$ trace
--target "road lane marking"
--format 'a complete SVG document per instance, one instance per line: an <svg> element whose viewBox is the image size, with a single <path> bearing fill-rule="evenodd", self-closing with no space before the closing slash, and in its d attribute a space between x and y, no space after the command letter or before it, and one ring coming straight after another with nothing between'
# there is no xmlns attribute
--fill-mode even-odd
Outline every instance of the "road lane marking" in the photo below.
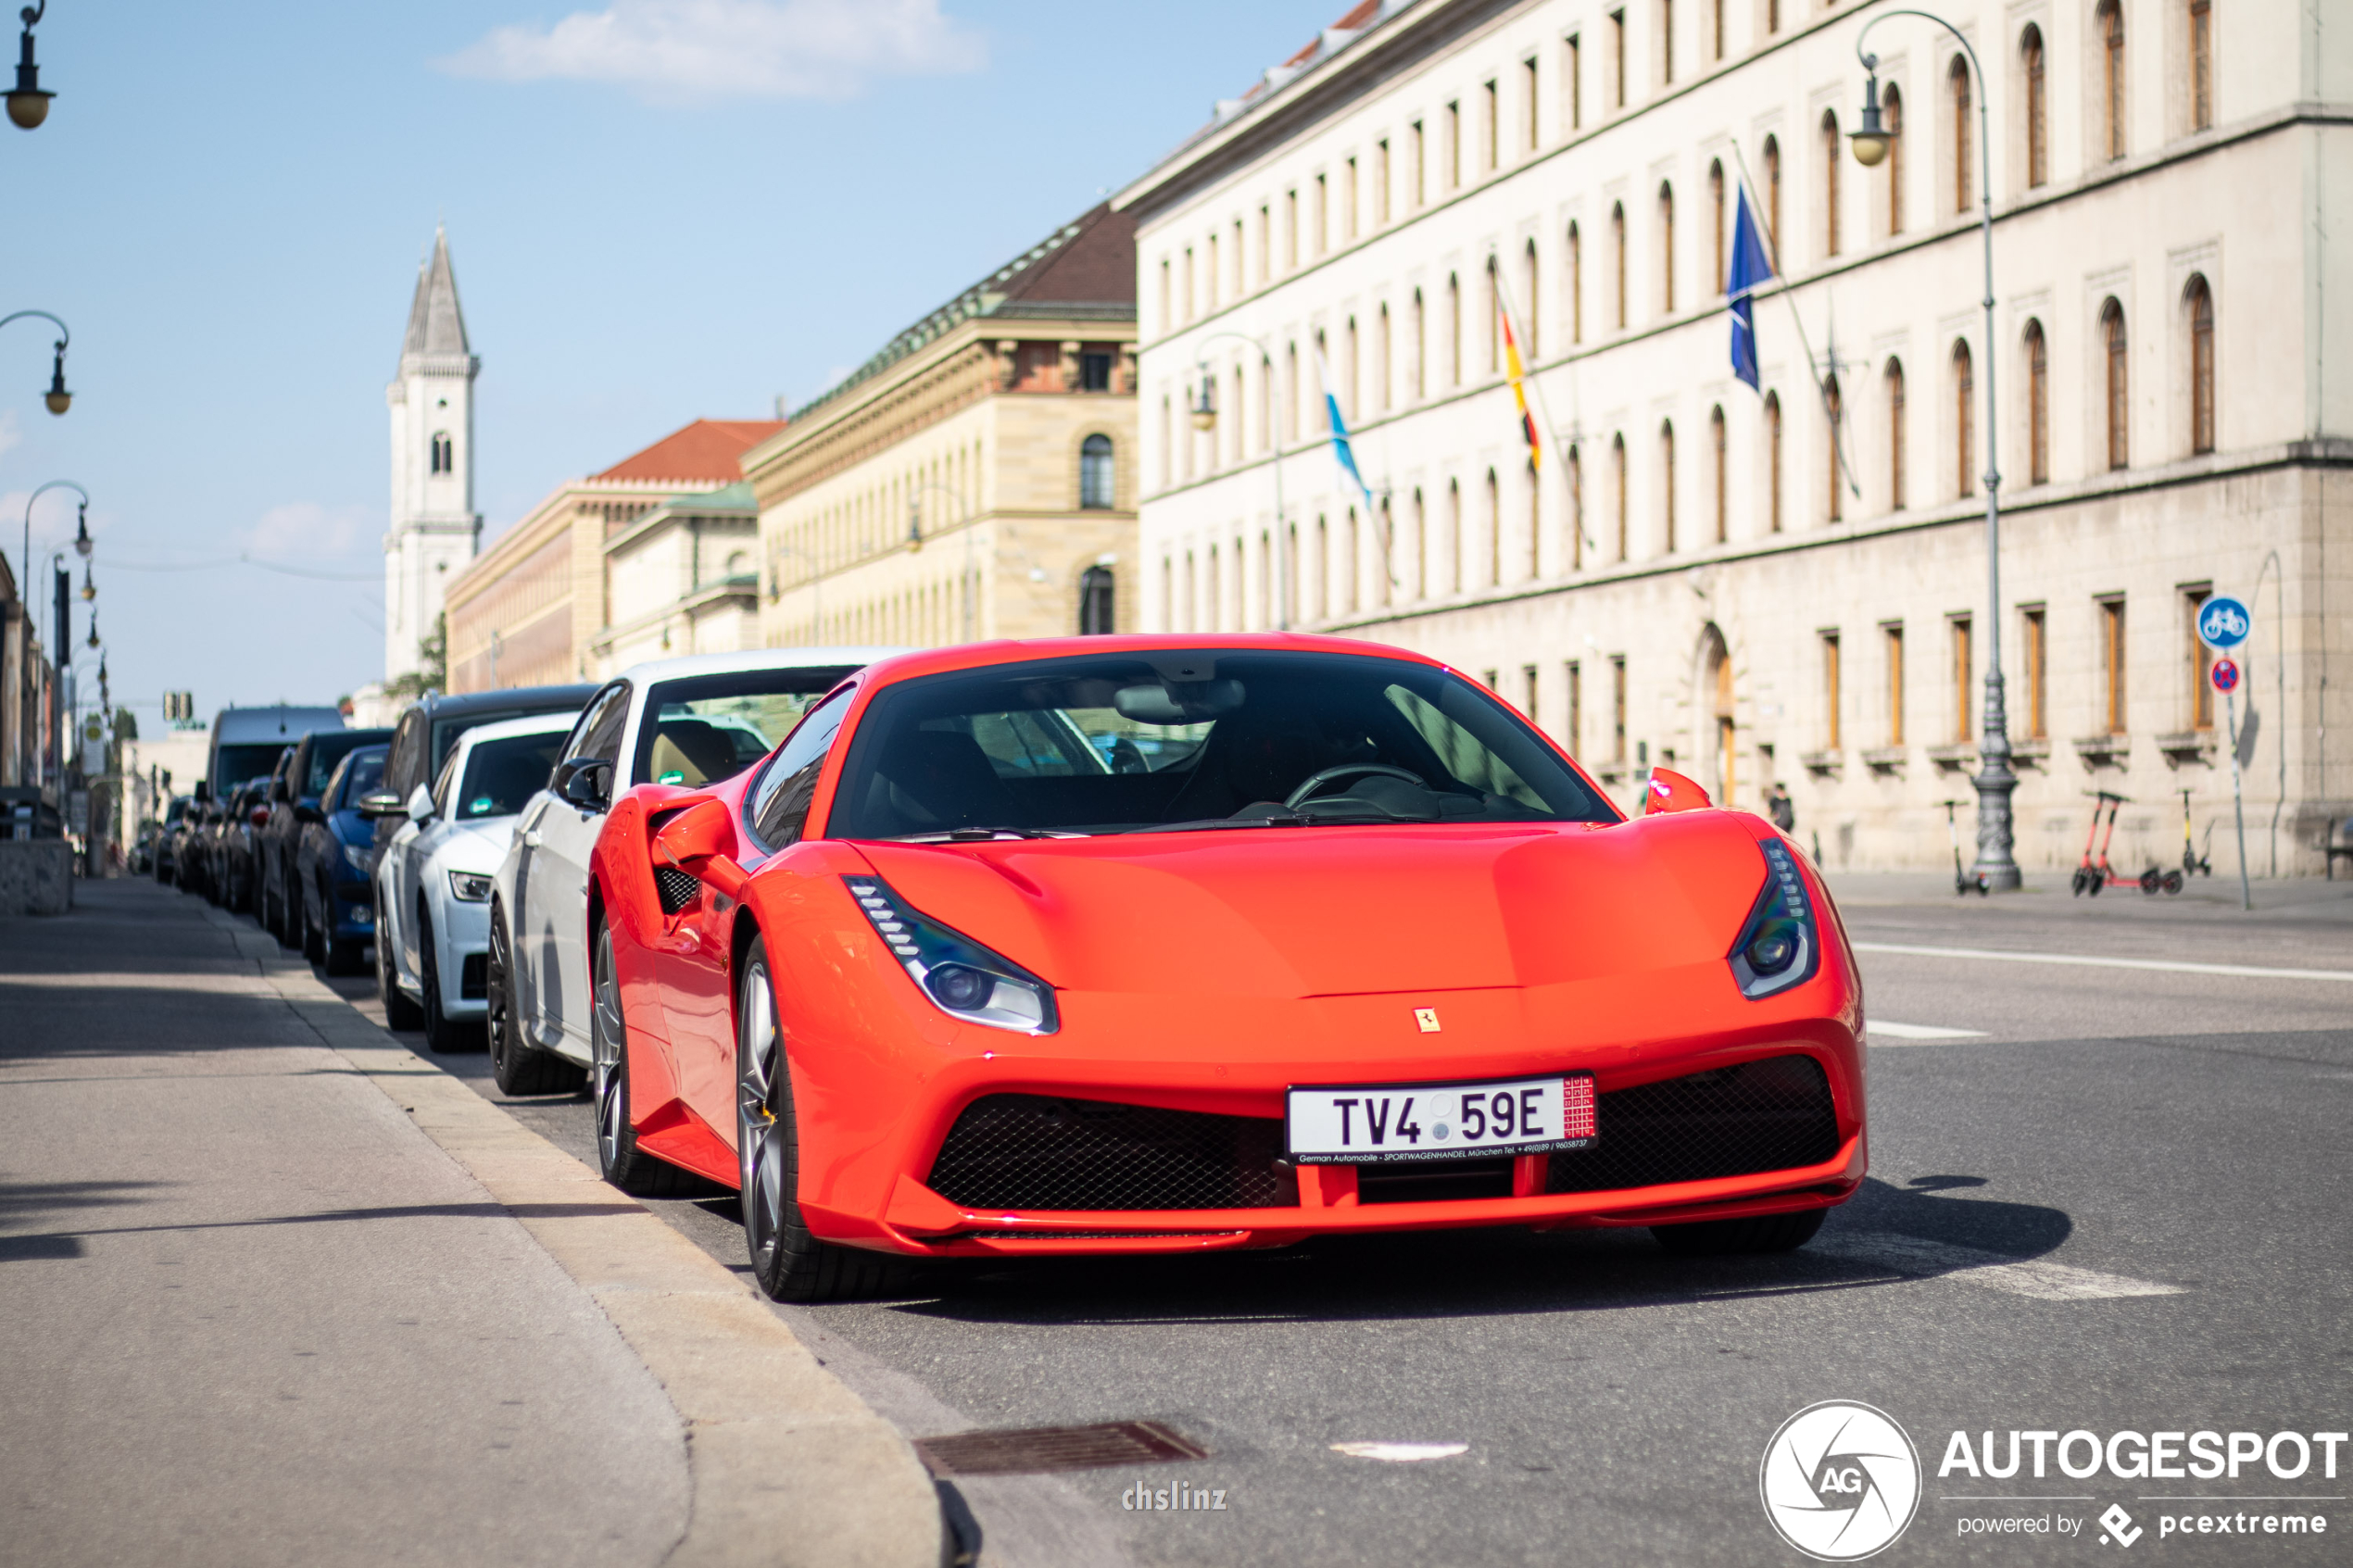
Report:
<svg viewBox="0 0 2353 1568"><path fill-rule="evenodd" d="M2106 967L2235 977L2353 982L2353 970L2305 970L2108 957L1866 942L1852 942L1856 951L1931 957L1972 959L2029 963Z"/></svg>
<svg viewBox="0 0 2353 1568"><path fill-rule="evenodd" d="M1908 1042L1928 1042L1986 1037L1986 1032L1945 1027L1900 1023L1873 1019L1867 1022L1865 1034L1876 1043L1878 1036L1884 1035L1893 1041Z"/></svg>
<svg viewBox="0 0 2353 1568"><path fill-rule="evenodd" d="M1468 1445L1465 1443L1406 1443L1356 1441L1330 1444L1332 1450L1349 1456L1397 1462L1408 1462L1458 1456L1466 1451Z"/></svg>
<svg viewBox="0 0 2353 1568"><path fill-rule="evenodd" d="M2185 1288L2038 1260L2023 1260L1981 1249L1900 1234L1867 1231L1833 1233L1812 1243L1811 1250L1864 1261L1912 1275L1943 1276L2022 1297L2046 1300L2080 1300L2183 1294Z"/></svg>

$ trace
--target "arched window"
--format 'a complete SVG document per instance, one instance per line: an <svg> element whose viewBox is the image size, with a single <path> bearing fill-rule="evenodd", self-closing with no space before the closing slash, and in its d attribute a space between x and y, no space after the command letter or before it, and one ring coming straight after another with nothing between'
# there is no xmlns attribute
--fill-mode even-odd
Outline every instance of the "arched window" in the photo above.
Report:
<svg viewBox="0 0 2353 1568"><path fill-rule="evenodd" d="M1676 308L1675 287L1675 211L1673 192L1669 183L1662 182L1658 194L1658 219L1660 300L1661 315L1671 315Z"/></svg>
<svg viewBox="0 0 2353 1568"><path fill-rule="evenodd" d="M2125 101L2126 71L2123 15L2120 0L2106 0L2095 12L2095 26L2101 51L2101 94L2102 144L2105 157L2111 161L2124 157L2128 141Z"/></svg>
<svg viewBox="0 0 2353 1568"><path fill-rule="evenodd" d="M1584 538L1581 449L1572 445L1567 451L1565 463L1567 492L1567 504L1565 522L1568 534L1568 547L1565 554L1572 571L1582 570Z"/></svg>
<svg viewBox="0 0 2353 1568"><path fill-rule="evenodd" d="M1539 302L1541 298L1539 259L1536 241L1531 237L1525 246L1523 259L1522 309L1525 314L1521 325L1524 329L1526 341L1521 346L1528 362L1532 364L1539 356Z"/></svg>
<svg viewBox="0 0 2353 1568"><path fill-rule="evenodd" d="M1416 570L1414 586L1415 596L1422 598L1429 597L1432 586L1428 523L1423 491L1417 487L1412 492L1412 508Z"/></svg>
<svg viewBox="0 0 2353 1568"><path fill-rule="evenodd" d="M1764 402L1764 422L1768 453L1768 471L1767 482L1769 533L1780 533L1783 526L1783 445L1782 414L1777 393L1768 393Z"/></svg>
<svg viewBox="0 0 2353 1568"><path fill-rule="evenodd" d="M1385 300L1378 308L1378 361L1377 374L1379 392L1378 404L1383 412L1393 407L1393 376L1390 314Z"/></svg>
<svg viewBox="0 0 2353 1568"><path fill-rule="evenodd" d="M1300 358L1296 342L1287 345L1286 383L1287 403L1283 420L1285 438L1291 441L1299 440L1302 395Z"/></svg>
<svg viewBox="0 0 2353 1568"><path fill-rule="evenodd" d="M1726 211L1726 190L1723 168L1720 160L1713 160L1710 166L1708 176L1712 242L1711 250L1712 284L1711 293L1720 295L1727 288L1728 273Z"/></svg>
<svg viewBox="0 0 2353 1568"><path fill-rule="evenodd" d="M1840 196L1841 191L1841 138L1834 111L1825 110L1819 126L1824 217L1823 240L1825 257L1836 257L1841 254Z"/></svg>
<svg viewBox="0 0 2353 1568"><path fill-rule="evenodd" d="M1823 384L1823 398L1826 416L1828 495L1827 519L1834 524L1843 520L1843 498L1841 455L1843 398L1838 377L1834 373L1825 378Z"/></svg>
<svg viewBox="0 0 2353 1568"><path fill-rule="evenodd" d="M1623 561L1629 558L1629 476L1626 446L1622 433L1612 438L1612 476L1615 510L1617 559Z"/></svg>
<svg viewBox="0 0 2353 1568"><path fill-rule="evenodd" d="M1951 116L1954 181L1952 191L1952 209L1956 214L1967 212L1971 201L1973 149L1975 145L1971 78L1966 59L1957 55L1952 60L1947 81Z"/></svg>
<svg viewBox="0 0 2353 1568"><path fill-rule="evenodd" d="M1527 576L1530 579L1540 578L1542 570L1541 483L1532 454L1523 469L1522 477L1528 499L1526 546Z"/></svg>
<svg viewBox="0 0 2353 1568"><path fill-rule="evenodd" d="M1500 318L1499 303L1500 292L1499 264L1496 257L1490 255L1484 270L1481 307L1484 324L1481 334L1484 344L1484 372L1491 375L1501 371L1501 358L1498 324Z"/></svg>
<svg viewBox="0 0 2353 1568"><path fill-rule="evenodd" d="M1889 432L1889 468L1890 510L1905 509L1906 500L1906 387L1904 369L1899 359L1891 358L1884 368L1883 380Z"/></svg>
<svg viewBox="0 0 2353 1568"><path fill-rule="evenodd" d="M1709 420L1712 500L1715 543L1721 545L1729 540L1728 503L1729 499L1727 426L1723 408L1717 406L1711 409Z"/></svg>
<svg viewBox="0 0 2353 1568"><path fill-rule="evenodd" d="M1622 204L1614 204L1611 216L1612 241L1615 261L1614 283L1616 294L1615 326L1621 331L1629 325L1628 306L1628 251L1625 215Z"/></svg>
<svg viewBox="0 0 2353 1568"><path fill-rule="evenodd" d="M1114 443L1109 435L1098 433L1088 435L1082 443L1080 453L1080 508L1088 509L1110 509L1115 506L1115 473Z"/></svg>
<svg viewBox="0 0 2353 1568"><path fill-rule="evenodd" d="M1902 96L1897 87L1891 83L1882 94L1882 121L1891 137L1884 160L1886 175L1887 214L1887 232L1890 236L1900 235L1905 228L1904 190L1905 142L1901 134L1903 113Z"/></svg>
<svg viewBox="0 0 2353 1568"><path fill-rule="evenodd" d="M2030 320L2025 330L2024 342L2027 362L2029 431L2028 435L2030 483L2040 484L2049 481L2049 417L2048 355L2045 334L2038 320Z"/></svg>
<svg viewBox="0 0 2353 1568"><path fill-rule="evenodd" d="M1781 161L1777 138L1768 135L1761 153L1766 173L1766 238L1777 256L1781 230Z"/></svg>
<svg viewBox="0 0 2353 1568"><path fill-rule="evenodd" d="M435 432L430 439L430 472L436 475L454 473L454 445L451 437L447 432Z"/></svg>
<svg viewBox="0 0 2353 1568"><path fill-rule="evenodd" d="M1573 221L1569 224L1567 235L1567 258L1566 280L1567 310L1573 345L1582 344L1581 241L1579 225Z"/></svg>
<svg viewBox="0 0 2353 1568"><path fill-rule="evenodd" d="M2213 124L2213 44L2210 0L2189 0L2187 50L2189 107L2192 131L2208 130Z"/></svg>
<svg viewBox="0 0 2353 1568"><path fill-rule="evenodd" d="M2217 418L2213 303L2209 286L2202 275L2192 275L2184 295L2189 335L2191 442L2193 454L2214 452L2217 445Z"/></svg>
<svg viewBox="0 0 2353 1568"><path fill-rule="evenodd" d="M2039 28L2030 24L2021 36L2020 63L2024 84L2024 100L2027 185L2031 188L2042 187L2047 181L2047 86L2045 45Z"/></svg>
<svg viewBox="0 0 2353 1568"><path fill-rule="evenodd" d="M1345 324L1343 381L1344 395L1340 400L1345 418L1351 420L1360 420L1363 408L1360 398L1361 360L1358 330L1355 319L1351 315Z"/></svg>
<svg viewBox="0 0 2353 1568"><path fill-rule="evenodd" d="M1446 588L1451 593L1459 592L1463 586L1462 510L1459 483L1450 479L1448 489L1448 513L1446 522L1446 536L1442 542Z"/></svg>
<svg viewBox="0 0 2353 1568"><path fill-rule="evenodd" d="M1675 434L1671 420L1663 420L1660 428L1659 447L1661 495L1661 514L1665 552L1672 554L1677 548Z"/></svg>
<svg viewBox="0 0 2353 1568"><path fill-rule="evenodd" d="M2104 348L2106 394L2105 409L2107 464L2111 470L2122 470L2129 466L2129 377L2128 337L2124 312L2120 303L2112 297L2104 302L2099 318Z"/></svg>
<svg viewBox="0 0 2353 1568"><path fill-rule="evenodd" d="M1458 276L1451 275L1447 285L1450 343L1450 384L1459 386L1463 380L1463 327L1461 292Z"/></svg>
<svg viewBox="0 0 2353 1568"><path fill-rule="evenodd" d="M1950 356L1955 437L1955 496L1967 498L1973 491L1973 427L1974 408L1973 367L1968 342L1957 339Z"/></svg>
<svg viewBox="0 0 2353 1568"><path fill-rule="evenodd" d="M1417 287L1413 294L1411 303L1411 346L1414 398L1418 402L1427 396L1426 359L1427 356L1426 310L1422 293Z"/></svg>
<svg viewBox="0 0 2353 1568"><path fill-rule="evenodd" d="M1114 573L1109 567L1095 565L1087 569L1080 577L1078 629L1079 635L1104 635L1115 633L1115 586Z"/></svg>
<svg viewBox="0 0 2353 1568"><path fill-rule="evenodd" d="M1766 0L1766 26L1768 34L1778 34L1780 29L1781 0Z"/></svg>

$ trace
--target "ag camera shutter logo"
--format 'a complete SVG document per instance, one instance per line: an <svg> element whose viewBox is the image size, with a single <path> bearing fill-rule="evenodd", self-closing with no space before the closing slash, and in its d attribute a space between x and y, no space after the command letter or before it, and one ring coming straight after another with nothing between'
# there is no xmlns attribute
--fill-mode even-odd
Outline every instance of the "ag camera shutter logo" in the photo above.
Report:
<svg viewBox="0 0 2353 1568"><path fill-rule="evenodd" d="M1831 1399L1807 1407L1788 1419L1768 1442L1760 1469L1760 1492L1766 1514L1776 1532L1793 1548L1820 1562L1854 1562L1872 1556L1900 1537L1916 1514L1921 1489L1921 1471L1916 1449L1898 1423L1870 1405Z"/></svg>

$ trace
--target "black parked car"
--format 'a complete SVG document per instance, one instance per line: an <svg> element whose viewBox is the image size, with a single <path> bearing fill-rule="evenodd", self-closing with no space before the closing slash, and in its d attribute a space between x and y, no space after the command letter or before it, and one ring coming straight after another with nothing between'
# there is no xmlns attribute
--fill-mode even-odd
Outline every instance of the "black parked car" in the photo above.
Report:
<svg viewBox="0 0 2353 1568"><path fill-rule="evenodd" d="M461 734L469 728L505 720L559 712L577 712L599 688L592 684L503 689L447 696L429 692L397 720L380 788L360 805L375 821L373 845L377 855L407 821L404 808L414 789L434 780Z"/></svg>
<svg viewBox="0 0 2353 1568"><path fill-rule="evenodd" d="M310 731L296 743L271 783L270 819L258 836L258 914L260 923L288 947L303 947L301 924L304 892L296 867L301 843L309 824L321 821L321 804L331 776L343 759L359 747L389 742L390 729L338 729Z"/></svg>
<svg viewBox="0 0 2353 1568"><path fill-rule="evenodd" d="M182 892L203 894L206 888L210 829L217 817L218 807L207 782L197 782L188 810L182 816L170 841L174 884Z"/></svg>
<svg viewBox="0 0 2353 1568"><path fill-rule="evenodd" d="M373 851L374 822L356 809L359 798L379 790L388 746L372 743L350 751L331 773L312 815L303 823L296 859L296 922L301 950L333 976L360 972L364 954L374 935L374 912L370 871Z"/></svg>
<svg viewBox="0 0 2353 1568"><path fill-rule="evenodd" d="M193 796L180 796L171 799L158 829L150 858L149 868L157 881L169 884L174 882L178 849L183 836L182 826L196 803Z"/></svg>
<svg viewBox="0 0 2353 1568"><path fill-rule="evenodd" d="M269 777L261 776L248 782L233 794L222 813L212 842L213 862L209 895L217 904L233 913L250 913L253 909L256 861L255 846L259 828L267 822Z"/></svg>

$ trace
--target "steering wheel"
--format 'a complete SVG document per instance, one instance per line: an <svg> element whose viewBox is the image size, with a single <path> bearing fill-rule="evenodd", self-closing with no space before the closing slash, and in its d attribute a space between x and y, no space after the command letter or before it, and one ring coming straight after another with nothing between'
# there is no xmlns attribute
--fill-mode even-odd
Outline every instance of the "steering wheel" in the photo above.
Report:
<svg viewBox="0 0 2353 1568"><path fill-rule="evenodd" d="M1423 788L1428 787L1420 776L1401 767L1376 763L1358 763L1339 765L1319 771L1304 781L1285 797L1283 806L1295 809L1323 785L1336 780L1368 775L1379 775L1396 778Z"/></svg>

